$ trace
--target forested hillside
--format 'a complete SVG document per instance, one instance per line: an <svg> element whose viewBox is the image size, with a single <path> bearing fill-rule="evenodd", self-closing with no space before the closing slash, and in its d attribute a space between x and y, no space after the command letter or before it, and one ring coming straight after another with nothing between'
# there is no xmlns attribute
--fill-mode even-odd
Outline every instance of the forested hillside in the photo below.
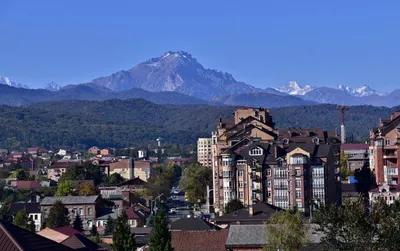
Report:
<svg viewBox="0 0 400 251"><path fill-rule="evenodd" d="M181 144L194 144L198 137L210 136L211 130L215 130L217 117L231 117L235 107L208 106L204 105L157 105L141 99L130 100L84 101L61 101L37 103L27 107L16 107L0 106L0 147L13 148L33 146L85 148L92 145L103 147L123 147L147 144L161 136L165 142ZM271 112L277 128L296 127L321 127L331 130L340 129L340 115L335 105L319 105L317 106L301 106L271 109ZM346 114L347 131L359 139L367 138L370 128L377 125L380 118L388 117L391 110L385 107L359 106L353 106Z"/></svg>

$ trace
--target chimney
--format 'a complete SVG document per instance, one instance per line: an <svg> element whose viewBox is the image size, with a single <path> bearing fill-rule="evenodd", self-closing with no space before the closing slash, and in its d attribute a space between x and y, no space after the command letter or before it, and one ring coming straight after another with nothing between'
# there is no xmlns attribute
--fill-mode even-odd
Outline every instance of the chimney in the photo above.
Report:
<svg viewBox="0 0 400 251"><path fill-rule="evenodd" d="M249 216L252 217L253 215L253 207L252 203L249 207Z"/></svg>

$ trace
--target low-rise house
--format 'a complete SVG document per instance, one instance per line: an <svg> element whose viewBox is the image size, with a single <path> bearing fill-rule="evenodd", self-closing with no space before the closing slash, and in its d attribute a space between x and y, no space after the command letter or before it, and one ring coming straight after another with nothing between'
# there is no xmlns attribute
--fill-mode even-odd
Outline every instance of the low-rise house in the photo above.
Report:
<svg viewBox="0 0 400 251"><path fill-rule="evenodd" d="M172 231L204 231L221 230L221 228L215 225L200 218L181 218L177 220L170 223L169 228Z"/></svg>
<svg viewBox="0 0 400 251"><path fill-rule="evenodd" d="M84 236L80 234L74 234L63 241L60 243L74 250L83 251L107 251L108 249L100 246L94 242Z"/></svg>
<svg viewBox="0 0 400 251"><path fill-rule="evenodd" d="M384 200L388 205L392 204L397 200L400 198L400 184L394 185L384 184L376 188L369 191L369 200L371 204L375 202L380 199Z"/></svg>
<svg viewBox="0 0 400 251"><path fill-rule="evenodd" d="M22 158L24 155L24 153L22 152L16 151L12 151L11 154L12 157L16 159L18 158Z"/></svg>
<svg viewBox="0 0 400 251"><path fill-rule="evenodd" d="M117 173L121 175L123 178L128 180L133 178L133 168L134 162L132 158L124 158L122 159L118 159L117 161L113 162L110 163L108 174L109 176L113 174L113 173Z"/></svg>
<svg viewBox="0 0 400 251"><path fill-rule="evenodd" d="M17 180L13 180L15 181L11 181L10 184L14 189L19 190L32 190L40 188L41 186L39 181L33 181Z"/></svg>
<svg viewBox="0 0 400 251"><path fill-rule="evenodd" d="M44 197L38 192L36 191L34 191L30 193L25 200L25 203L40 203Z"/></svg>
<svg viewBox="0 0 400 251"><path fill-rule="evenodd" d="M216 218L215 220L215 224L223 228L228 225L237 224L263 224L267 222L274 213L284 210L280 208L267 203L256 203L251 206L236 211Z"/></svg>
<svg viewBox="0 0 400 251"><path fill-rule="evenodd" d="M174 251L186 251L190 250L203 251L226 251L225 245L228 235L228 230L222 230L220 231L171 231L171 244Z"/></svg>
<svg viewBox="0 0 400 251"><path fill-rule="evenodd" d="M35 227L35 231L40 231L41 226L42 226L43 219L42 214L40 208L40 204L38 203L12 203L10 209L11 213L15 216L18 212L24 209L25 209L28 214L30 219L33 220Z"/></svg>
<svg viewBox="0 0 400 251"><path fill-rule="evenodd" d="M132 208L125 209L128 216L128 222L131 227L141 227L144 225L146 218L147 217L145 213L139 210L140 211L136 211Z"/></svg>
<svg viewBox="0 0 400 251"><path fill-rule="evenodd" d="M64 241L70 237L74 235L83 235L82 233L76 230L71 227L65 226L66 227L50 228L46 227L36 234L52 240L58 243L60 243Z"/></svg>
<svg viewBox="0 0 400 251"><path fill-rule="evenodd" d="M65 173L68 168L76 166L82 164L82 161L80 160L60 160L56 162L54 162L47 168L48 172L47 176L49 180L50 179L58 182L59 178Z"/></svg>
<svg viewBox="0 0 400 251"><path fill-rule="evenodd" d="M28 148L27 151L28 154L34 157L37 157L38 156L39 148L35 147L31 147L33 148Z"/></svg>
<svg viewBox="0 0 400 251"><path fill-rule="evenodd" d="M143 160L135 160L134 163L134 176L139 178L147 182L151 175L151 169L152 171L151 165L151 161Z"/></svg>
<svg viewBox="0 0 400 251"><path fill-rule="evenodd" d="M110 154L110 150L106 148L100 150L100 154L103 156L106 156Z"/></svg>
<svg viewBox="0 0 400 251"><path fill-rule="evenodd" d="M42 236L21 228L13 224L9 223L0 222L0 241L1 245L0 247L2 251L39 251L71 251L71 248L68 247L56 242L51 239L46 238Z"/></svg>
<svg viewBox="0 0 400 251"><path fill-rule="evenodd" d="M50 210L50 209L56 201L61 201L64 206L68 209L70 213L71 221L72 222L76 214L79 214L82 220L84 229L90 229L92 226L96 218L97 214L96 214L100 207L100 202L98 194L93 196L71 196L49 197L45 197L40 204L41 206L41 211L46 219Z"/></svg>
<svg viewBox="0 0 400 251"><path fill-rule="evenodd" d="M55 154L57 155L64 156L69 152L65 149L59 149L59 151Z"/></svg>
<svg viewBox="0 0 400 251"><path fill-rule="evenodd" d="M357 191L356 186L354 183L342 183L341 185L342 201L349 200L355 200L359 198L360 197L360 193Z"/></svg>
<svg viewBox="0 0 400 251"><path fill-rule="evenodd" d="M88 152L91 154L95 155L99 154L100 150L97 146L93 146L89 148Z"/></svg>
<svg viewBox="0 0 400 251"><path fill-rule="evenodd" d="M262 251L268 242L267 237L267 233L268 229L265 224L258 224L254 225L231 225L229 228L229 232L228 236L226 240L226 250L233 251ZM299 249L303 251L310 250L325 250L323 245L321 243L321 239L322 235L315 233L316 226L311 224L309 227L309 235L308 233L309 244L305 248Z"/></svg>

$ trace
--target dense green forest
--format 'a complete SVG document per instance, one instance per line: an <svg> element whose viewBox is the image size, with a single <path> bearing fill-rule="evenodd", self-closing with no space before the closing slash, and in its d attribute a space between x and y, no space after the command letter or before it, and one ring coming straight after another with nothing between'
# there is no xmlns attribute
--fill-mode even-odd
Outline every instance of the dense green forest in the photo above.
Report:
<svg viewBox="0 0 400 251"><path fill-rule="evenodd" d="M194 144L198 137L209 136L212 130L215 130L217 117L231 117L235 107L198 105L157 105L141 99L132 100L80 101L70 100L38 103L25 107L18 107L0 106L0 147L11 149L33 146L56 147L71 147L80 149L95 145L102 147L125 147L143 145L154 142L157 137L162 137L165 142L177 144ZM340 128L340 114L335 105L318 105L316 106L302 106L279 108L272 109L271 112L277 128L298 127L322 127L326 129L333 130ZM353 106L346 114L347 131L357 139L362 140L368 136L369 129L379 123L379 119L389 116L392 109L384 107L360 106Z"/></svg>

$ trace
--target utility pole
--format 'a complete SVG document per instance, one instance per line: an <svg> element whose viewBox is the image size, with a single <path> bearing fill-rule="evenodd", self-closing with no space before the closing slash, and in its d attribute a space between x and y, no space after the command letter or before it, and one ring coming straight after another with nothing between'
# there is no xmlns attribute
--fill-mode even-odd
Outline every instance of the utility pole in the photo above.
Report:
<svg viewBox="0 0 400 251"><path fill-rule="evenodd" d="M211 189L210 190L209 185L207 185L207 194L206 198L207 196L206 203L207 212L209 215L210 211L210 198L209 194L212 190L213 192L213 189Z"/></svg>

